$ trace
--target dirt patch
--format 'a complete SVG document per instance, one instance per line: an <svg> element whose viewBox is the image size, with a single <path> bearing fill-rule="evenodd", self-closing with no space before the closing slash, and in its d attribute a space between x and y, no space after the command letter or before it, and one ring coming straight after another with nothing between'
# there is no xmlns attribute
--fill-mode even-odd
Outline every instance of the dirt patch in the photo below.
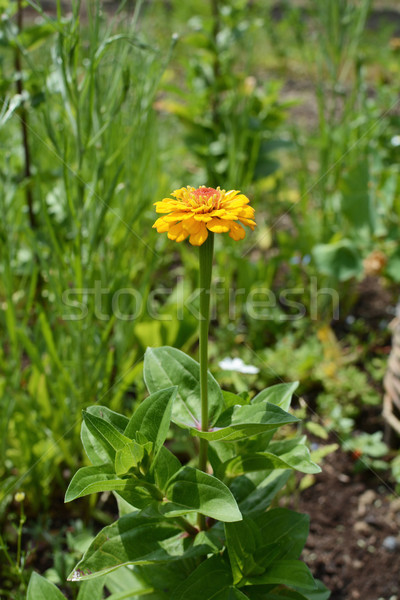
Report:
<svg viewBox="0 0 400 600"><path fill-rule="evenodd" d="M370 472L355 475L353 471L354 463L350 455L344 453L339 450L326 459L322 473L316 477L316 484L302 493L298 510L310 515L311 520L310 533L303 557L315 576L322 580L332 592L331 600L400 600L400 498L390 493L384 482L376 477L372 477Z"/></svg>

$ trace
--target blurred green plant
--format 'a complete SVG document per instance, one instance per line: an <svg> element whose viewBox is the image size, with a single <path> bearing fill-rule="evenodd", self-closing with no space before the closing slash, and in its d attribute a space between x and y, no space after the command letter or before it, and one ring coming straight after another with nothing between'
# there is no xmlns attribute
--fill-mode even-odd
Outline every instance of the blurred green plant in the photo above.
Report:
<svg viewBox="0 0 400 600"><path fill-rule="evenodd" d="M272 153L279 148L288 145L287 140L280 138L277 132L279 127L285 120L288 103L280 99L281 84L276 80L271 79L266 83L261 83L253 76L249 75L252 35L258 24L249 2L241 0L210 0L208 14L192 16L188 23L188 27L180 42L180 57L184 70L184 90L180 83L174 85L168 84L164 87L169 94L160 105L162 109L178 117L184 127L187 150L196 157L197 164L202 168L196 173L196 181L215 187L221 180L229 188L243 188L275 172L280 167Z"/></svg>
<svg viewBox="0 0 400 600"><path fill-rule="evenodd" d="M80 2L75 1L66 15L57 3L57 16L49 18L34 2L32 6L39 11L38 21L19 30L12 18L17 5L9 2L1 22L3 54L2 91L5 98L2 114L0 172L0 244L2 279L0 286L2 328L6 336L0 354L2 379L1 444L1 496L7 502L15 485L28 477L31 504L44 506L51 481L63 486L62 465L75 465L80 459L77 416L81 408L99 397L111 396L111 403L120 408L135 375L135 365L142 359L138 348L128 343L137 321L125 315L140 316L138 293L145 304L159 256L141 224L146 220L146 209L164 181L157 155L157 122L153 104L159 83L169 59L148 43L137 27L141 1L133 13L118 10L111 19L99 1L91 3L83 20ZM20 70L13 69L16 52L19 58ZM28 188L32 210L26 214ZM24 82L16 95L14 83ZM20 149L28 149L30 166L27 171L27 154Z"/></svg>

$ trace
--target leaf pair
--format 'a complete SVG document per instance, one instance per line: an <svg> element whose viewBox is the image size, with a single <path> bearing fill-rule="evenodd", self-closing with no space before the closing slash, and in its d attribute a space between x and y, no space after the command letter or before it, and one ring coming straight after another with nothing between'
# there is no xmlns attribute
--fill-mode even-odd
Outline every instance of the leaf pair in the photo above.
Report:
<svg viewBox="0 0 400 600"><path fill-rule="evenodd" d="M315 582L310 572L304 563L298 560L308 534L308 517L286 509L278 508L259 515L256 519L245 518L242 522L225 524L226 544L228 550L229 562L226 554L210 557L205 561L172 593L171 600L183 600L187 598L194 600L243 600L250 598L261 600L265 598L277 600L311 600L317 591L319 600L327 600L329 593L320 582Z"/></svg>
<svg viewBox="0 0 400 600"><path fill-rule="evenodd" d="M84 421L82 429L82 438L86 451L94 466L80 468L71 481L66 494L65 502L91 493L103 491L117 491L126 500L139 508L144 506L153 499L161 500L162 496L154 482L153 470L161 450L168 452L163 446L169 428L173 401L176 395L176 387L171 387L152 394L142 403L129 421L120 415L103 407L93 407L83 413ZM178 461L176 471L180 466ZM146 478L148 471L151 475Z"/></svg>
<svg viewBox="0 0 400 600"><path fill-rule="evenodd" d="M254 398L251 404L242 405L242 399L238 397L238 404L229 406L224 410L224 396L220 387L212 375L208 372L209 424L208 431L201 431L200 368L198 363L179 350L167 347L149 348L146 352L144 364L144 376L149 392L153 393L170 385L177 386L177 394L172 414L172 421L182 427L189 429L193 435L212 441L233 442L269 431L273 431L286 424L298 422L298 419L279 406L279 402L288 407L292 393L297 384L291 384L273 392L266 390Z"/></svg>

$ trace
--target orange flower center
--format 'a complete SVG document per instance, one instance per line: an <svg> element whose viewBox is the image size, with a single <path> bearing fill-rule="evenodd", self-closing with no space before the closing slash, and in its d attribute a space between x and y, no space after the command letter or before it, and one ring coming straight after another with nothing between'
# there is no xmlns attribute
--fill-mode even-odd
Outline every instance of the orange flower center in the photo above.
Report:
<svg viewBox="0 0 400 600"><path fill-rule="evenodd" d="M214 210L219 208L221 197L222 199L222 194L221 190L209 187L202 186L190 193L190 205L198 207L203 207L205 211L209 211Z"/></svg>

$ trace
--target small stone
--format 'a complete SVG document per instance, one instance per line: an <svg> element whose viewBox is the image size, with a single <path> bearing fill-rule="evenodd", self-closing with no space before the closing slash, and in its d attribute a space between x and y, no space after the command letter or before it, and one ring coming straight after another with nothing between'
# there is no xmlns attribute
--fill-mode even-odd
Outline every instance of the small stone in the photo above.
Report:
<svg viewBox="0 0 400 600"><path fill-rule="evenodd" d="M376 498L376 493L372 490L367 490L359 497L358 504L358 512L359 516L364 516L367 512L367 508L372 505L374 501Z"/></svg>
<svg viewBox="0 0 400 600"><path fill-rule="evenodd" d="M396 551L399 547L399 543L398 539L394 536L387 536L383 541L382 545L387 551L392 552Z"/></svg>
<svg viewBox="0 0 400 600"><path fill-rule="evenodd" d="M359 569L363 568L364 565L362 561L358 560L354 560L353 565L355 569Z"/></svg>
<svg viewBox="0 0 400 600"><path fill-rule="evenodd" d="M368 524L364 521L358 521L354 523L353 528L355 532L360 534L369 535L370 531L370 528Z"/></svg>

